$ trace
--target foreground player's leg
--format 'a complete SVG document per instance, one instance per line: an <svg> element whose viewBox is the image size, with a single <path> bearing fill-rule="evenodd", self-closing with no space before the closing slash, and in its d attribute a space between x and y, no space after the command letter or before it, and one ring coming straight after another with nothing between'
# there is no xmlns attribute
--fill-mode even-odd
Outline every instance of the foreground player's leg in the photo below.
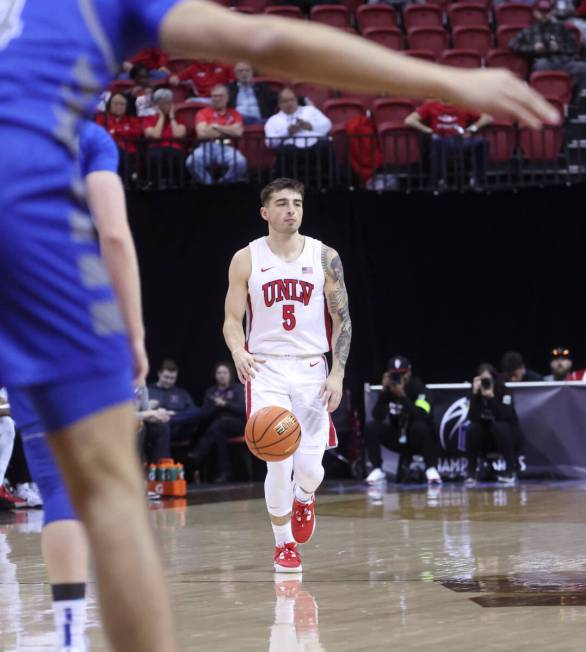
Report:
<svg viewBox="0 0 586 652"><path fill-rule="evenodd" d="M102 411L51 434L49 441L66 481L76 510L85 525L95 561L103 621L114 651L173 652L175 648L170 602L167 594L165 578L149 522L143 494L143 484L135 445L137 424L133 404L127 403Z"/></svg>
<svg viewBox="0 0 586 652"><path fill-rule="evenodd" d="M292 532L295 541L300 544L307 543L314 534L316 525L315 510L315 492L323 480L325 471L322 465L323 453L302 453L297 452L294 456L294 471L295 493L292 510L291 520Z"/></svg>

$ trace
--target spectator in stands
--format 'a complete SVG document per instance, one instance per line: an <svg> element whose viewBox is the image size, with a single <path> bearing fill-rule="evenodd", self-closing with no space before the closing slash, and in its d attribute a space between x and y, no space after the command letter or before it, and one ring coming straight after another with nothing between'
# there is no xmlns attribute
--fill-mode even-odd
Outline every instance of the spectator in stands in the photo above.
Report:
<svg viewBox="0 0 586 652"><path fill-rule="evenodd" d="M199 139L205 141L194 150L187 159L186 164L188 169L202 184L214 184L213 167L220 171L218 181L224 183L242 181L247 173L247 161L240 151L235 147L231 138L243 136L243 123L242 116L234 109L227 108L228 100L228 91L226 86L217 84L212 91L212 106L199 110L196 116L196 132Z"/></svg>
<svg viewBox="0 0 586 652"><path fill-rule="evenodd" d="M238 382L234 382L235 375L232 365L226 362L220 362L215 365L213 372L215 384L206 391L202 407L202 427L203 431L194 450L188 455L195 467L200 468L205 457L212 446L216 446L217 452L217 473L216 482L223 482L227 480L229 472L229 462L227 444L227 438L243 435L245 426L246 414L243 385Z"/></svg>
<svg viewBox="0 0 586 652"><path fill-rule="evenodd" d="M532 71L538 71L549 70L556 71L560 70L568 73L571 77L576 91L586 88L586 62L578 59L579 46L572 32L561 23L557 22L553 19L552 4L550 0L537 0L534 6L534 23L522 30L512 38L509 44L510 49L516 53L526 55L532 63Z"/></svg>
<svg viewBox="0 0 586 652"><path fill-rule="evenodd" d="M138 117L143 117L156 115L157 111L153 101L153 90L147 67L140 65L133 67L130 73L130 78L134 81L134 85L130 91L130 95L134 102L134 111Z"/></svg>
<svg viewBox="0 0 586 652"><path fill-rule="evenodd" d="M580 381L584 379L584 370L579 370L573 371L573 360L571 352L568 347L557 346L552 349L550 359L550 366L551 374L545 376L543 380L548 382L555 381Z"/></svg>
<svg viewBox="0 0 586 652"><path fill-rule="evenodd" d="M477 133L485 126L491 123L492 119L489 115L476 113L445 104L440 100L427 100L405 119L405 124L424 134L431 136L431 181L433 186L442 189L446 187L446 177L449 159L456 157L463 160L467 168L471 168L470 186L483 185L485 173L488 147L487 141Z"/></svg>
<svg viewBox="0 0 586 652"><path fill-rule="evenodd" d="M106 111L98 114L96 118L96 122L105 128L110 134L116 143L120 151L121 162L125 153L132 155L136 154L137 146L137 139L141 137L142 133L142 128L140 122L136 117L128 115L128 98L122 93L116 92L110 96L106 104Z"/></svg>
<svg viewBox="0 0 586 652"><path fill-rule="evenodd" d="M234 73L230 66L212 62L200 60L185 68L178 73L172 74L169 78L170 85L177 85L181 82L190 82L195 101L213 104L211 97L213 88L218 85L226 85L234 79Z"/></svg>
<svg viewBox="0 0 586 652"><path fill-rule="evenodd" d="M182 178L182 172L184 161L184 140L187 133L186 127L175 119L172 92L168 89L158 89L153 95L154 104L157 111L156 115L144 118L144 136L150 141L147 154L147 174L150 181L156 183L159 187L164 186L169 182L176 183Z"/></svg>
<svg viewBox="0 0 586 652"><path fill-rule="evenodd" d="M149 402L149 410L154 411L163 410L168 414L148 415L156 418L145 418L146 437L154 442L155 447L165 451L165 442L168 447L170 441L190 439L201 419L201 410L195 403L187 390L176 385L179 371L176 362L168 359L163 361L158 372L158 380L156 384L148 386ZM166 419L167 415L171 418Z"/></svg>
<svg viewBox="0 0 586 652"><path fill-rule="evenodd" d="M279 94L279 112L269 118L265 125L265 133L267 146L277 150L279 176L294 177L299 176L298 168L300 164L309 160L308 153L314 151L317 157L323 152L327 152L329 144L326 138L332 127L330 119L314 106L300 106L298 98L291 88L284 88ZM304 152L301 156L299 150Z"/></svg>
<svg viewBox="0 0 586 652"><path fill-rule="evenodd" d="M542 376L536 372L526 368L521 353L510 351L503 354L501 361L501 371L505 382L539 382L543 381Z"/></svg>
<svg viewBox="0 0 586 652"><path fill-rule="evenodd" d="M553 11L553 18L560 23L567 25L569 24L574 26L580 31L580 39L582 43L586 42L586 20L578 15L578 7L580 3L579 1L571 0L556 0Z"/></svg>
<svg viewBox="0 0 586 652"><path fill-rule="evenodd" d="M228 85L228 91L229 95L228 106L236 109L242 116L244 125L264 124L269 117L274 114L277 104L277 98L276 94L269 85L262 83L253 83L253 68L248 62L237 62L234 67L236 81L231 81Z"/></svg>
<svg viewBox="0 0 586 652"><path fill-rule="evenodd" d="M129 74L134 66L140 65L146 69L149 77L153 79L160 79L166 77L170 72L167 66L169 61L168 55L159 48L150 47L142 49L138 53L122 64L122 68L125 73Z"/></svg>
<svg viewBox="0 0 586 652"><path fill-rule="evenodd" d="M478 368L476 377L472 381L468 418L470 422L466 436L466 447L469 469L466 481L467 485L475 485L478 474L478 459L489 452L496 451L503 455L506 466L505 471L497 475L498 481L505 484L513 484L516 480L516 459L522 445L522 434L519 426L512 393L499 379L493 366L484 362Z"/></svg>
<svg viewBox="0 0 586 652"><path fill-rule="evenodd" d="M135 399L140 427L139 432L139 451L141 456L147 464L157 464L160 460L171 456L170 443L170 427L148 427L144 424L168 424L171 418L175 413L162 407L150 408L148 387L144 385L135 390ZM158 404L158 401L153 401L153 405Z"/></svg>
<svg viewBox="0 0 586 652"><path fill-rule="evenodd" d="M364 434L365 444L368 456L374 468L365 480L369 483L375 483L385 479L385 474L382 469L381 444L396 452L405 449L410 455L417 454L424 457L426 480L431 484L441 484L441 479L437 470L438 454L437 437L427 390L421 379L413 376L411 363L404 356L397 356L390 359L387 371L383 374L382 387L372 414L374 420L365 426Z"/></svg>

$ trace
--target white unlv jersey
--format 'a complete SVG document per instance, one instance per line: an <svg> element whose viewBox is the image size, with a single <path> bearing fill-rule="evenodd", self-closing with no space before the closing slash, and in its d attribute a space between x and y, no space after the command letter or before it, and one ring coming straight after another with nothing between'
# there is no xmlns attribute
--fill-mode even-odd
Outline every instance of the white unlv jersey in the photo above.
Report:
<svg viewBox="0 0 586 652"><path fill-rule="evenodd" d="M306 356L318 355L330 350L331 323L324 294L325 278L321 263L322 243L306 235L304 248L300 256L294 261L284 262L271 251L264 236L250 243L251 261L251 273L248 283L247 336L248 351L256 354Z"/></svg>

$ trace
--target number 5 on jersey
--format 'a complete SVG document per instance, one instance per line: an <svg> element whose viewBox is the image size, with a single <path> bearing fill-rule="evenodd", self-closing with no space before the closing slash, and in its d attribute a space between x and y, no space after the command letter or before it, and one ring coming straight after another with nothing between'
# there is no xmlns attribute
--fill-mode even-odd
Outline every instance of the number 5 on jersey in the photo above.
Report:
<svg viewBox="0 0 586 652"><path fill-rule="evenodd" d="M283 328L287 331L292 331L296 326L296 320L294 312L295 308L294 304L286 304L282 306L283 324Z"/></svg>

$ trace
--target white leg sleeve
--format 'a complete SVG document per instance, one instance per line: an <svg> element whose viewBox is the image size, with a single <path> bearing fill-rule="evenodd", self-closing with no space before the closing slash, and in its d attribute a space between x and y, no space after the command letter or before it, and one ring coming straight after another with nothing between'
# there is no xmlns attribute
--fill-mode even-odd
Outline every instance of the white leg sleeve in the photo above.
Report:
<svg viewBox="0 0 586 652"><path fill-rule="evenodd" d="M293 465L294 471L294 483L306 493L310 494L314 493L323 481L325 471L322 465L323 456L318 454L306 453L300 453L298 452L293 455L294 461Z"/></svg>
<svg viewBox="0 0 586 652"><path fill-rule="evenodd" d="M265 480L265 498L269 514L273 516L280 517L286 516L291 510L293 499L293 485L292 481L293 461L292 457L279 462L267 462L267 474Z"/></svg>
<svg viewBox="0 0 586 652"><path fill-rule="evenodd" d="M11 417L0 417L0 484L4 482L6 470L12 454L15 436L15 424Z"/></svg>

